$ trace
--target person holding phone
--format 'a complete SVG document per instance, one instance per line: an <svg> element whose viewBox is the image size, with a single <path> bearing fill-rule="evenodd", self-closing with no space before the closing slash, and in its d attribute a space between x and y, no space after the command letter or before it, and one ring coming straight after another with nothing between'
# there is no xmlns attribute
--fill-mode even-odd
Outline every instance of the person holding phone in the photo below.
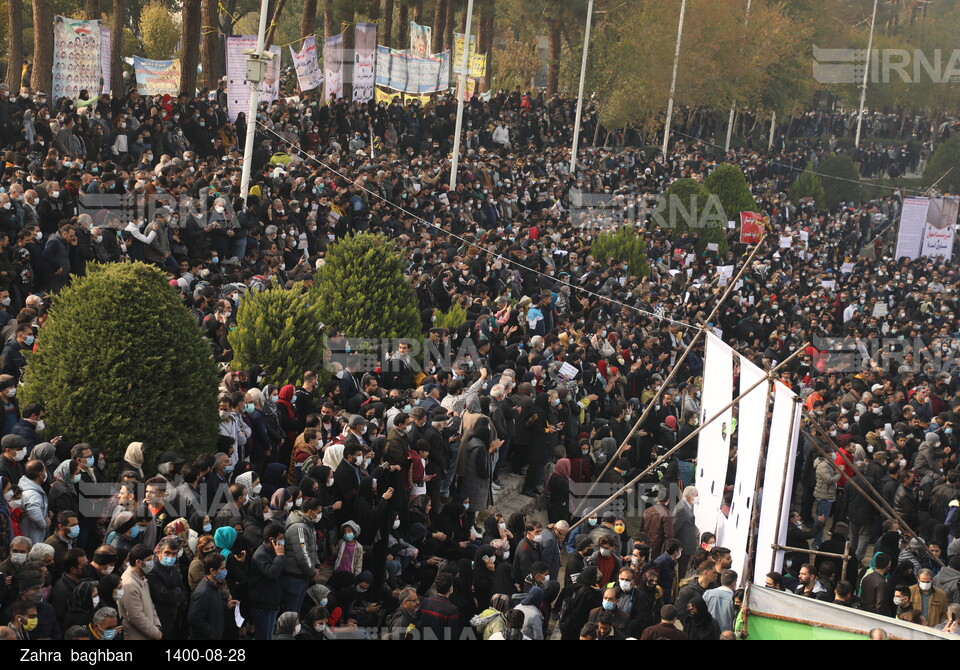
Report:
<svg viewBox="0 0 960 670"><path fill-rule="evenodd" d="M248 593L250 617L253 622L255 640L271 640L281 601L280 581L284 570L285 550L285 529L281 523L271 523L264 529L263 542L254 553L248 572Z"/></svg>

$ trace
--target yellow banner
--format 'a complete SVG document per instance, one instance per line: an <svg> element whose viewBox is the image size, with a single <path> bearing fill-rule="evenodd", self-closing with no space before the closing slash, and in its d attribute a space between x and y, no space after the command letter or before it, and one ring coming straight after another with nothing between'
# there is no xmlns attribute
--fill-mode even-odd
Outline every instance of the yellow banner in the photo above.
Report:
<svg viewBox="0 0 960 670"><path fill-rule="evenodd" d="M477 35L471 35L469 52L468 57L468 76L480 78L486 76L487 60L487 54L477 54ZM465 36L461 33L455 33L455 51L453 65L453 72L459 74L462 70L464 44Z"/></svg>
<svg viewBox="0 0 960 670"><path fill-rule="evenodd" d="M391 93L385 92L378 88L375 88L375 99L377 103L384 102L388 104L388 105L392 103L394 99L396 99L402 95L401 93Z"/></svg>

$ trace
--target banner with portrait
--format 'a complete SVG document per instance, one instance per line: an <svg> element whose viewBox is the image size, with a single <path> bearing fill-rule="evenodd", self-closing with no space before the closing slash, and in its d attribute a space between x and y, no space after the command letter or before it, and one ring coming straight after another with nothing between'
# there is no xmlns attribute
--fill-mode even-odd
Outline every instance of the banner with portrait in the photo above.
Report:
<svg viewBox="0 0 960 670"><path fill-rule="evenodd" d="M245 36L227 36L225 40L228 106L228 114L231 120L235 120L239 114L248 112L251 88L251 84L246 80L248 53L257 50L257 36L251 34ZM281 50L279 46L271 46L269 51L275 56L267 65L263 80L258 87L260 102L274 102L279 94L279 82Z"/></svg>
<svg viewBox="0 0 960 670"><path fill-rule="evenodd" d="M179 59L165 60L157 60L142 58L134 55L134 69L138 93L142 95L170 95L175 98L179 92L180 86L181 64Z"/></svg>
<svg viewBox="0 0 960 670"><path fill-rule="evenodd" d="M324 57L325 101L332 98L339 99L343 96L343 78L344 34L342 33L325 39Z"/></svg>
<svg viewBox="0 0 960 670"><path fill-rule="evenodd" d="M56 16L54 26L54 50L51 100L62 98L78 99L81 91L86 90L91 97L96 97L102 89L101 80L101 26L98 20L87 21L76 20L61 16Z"/></svg>
<svg viewBox="0 0 960 670"><path fill-rule="evenodd" d="M410 54L417 57L425 58L431 56L432 44L432 29L430 26L420 25L411 21L410 26Z"/></svg>
<svg viewBox="0 0 960 670"><path fill-rule="evenodd" d="M377 25L370 23L358 23L355 27L355 45L353 65L353 91L352 98L354 102L367 102L374 97L374 91L376 74L375 67L377 48Z"/></svg>

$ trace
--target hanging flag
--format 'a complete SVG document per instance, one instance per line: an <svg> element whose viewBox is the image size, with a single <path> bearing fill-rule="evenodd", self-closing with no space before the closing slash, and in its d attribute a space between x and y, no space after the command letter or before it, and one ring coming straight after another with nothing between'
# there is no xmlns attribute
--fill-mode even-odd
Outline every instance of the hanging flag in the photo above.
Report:
<svg viewBox="0 0 960 670"><path fill-rule="evenodd" d="M324 79L317 56L315 37L311 35L304 39L302 47L298 54L290 45L290 50L301 91L313 90L322 86Z"/></svg>

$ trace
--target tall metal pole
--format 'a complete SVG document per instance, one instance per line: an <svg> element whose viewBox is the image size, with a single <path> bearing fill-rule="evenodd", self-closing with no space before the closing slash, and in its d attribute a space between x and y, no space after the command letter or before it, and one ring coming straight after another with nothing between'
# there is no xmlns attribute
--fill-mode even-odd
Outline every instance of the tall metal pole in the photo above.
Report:
<svg viewBox="0 0 960 670"><path fill-rule="evenodd" d="M451 192L456 190L464 106L464 100L466 89L466 81L469 65L470 39L472 24L472 19L474 0L469 0L468 5L464 39L463 56L461 64L461 72L458 79L458 109L455 128L455 138L453 152L449 187Z"/></svg>
<svg viewBox="0 0 960 670"><path fill-rule="evenodd" d="M878 0L874 0L874 4L867 50L864 69L864 73L856 134L855 145L858 149L860 143L863 117L864 111L867 86L872 58L872 45L878 5Z"/></svg>
<svg viewBox="0 0 960 670"><path fill-rule="evenodd" d="M592 26L592 17L594 4L594 0L589 0L582 60L578 99L576 113L570 168L571 175L575 175L577 171L577 158L580 135L585 81Z"/></svg>
<svg viewBox="0 0 960 670"><path fill-rule="evenodd" d="M684 23L686 0L682 0L682 2L676 44L672 78L664 134L663 146L662 150L665 158L668 150L671 129L674 100L682 37L682 31Z"/></svg>
<svg viewBox="0 0 960 670"><path fill-rule="evenodd" d="M774 139L774 135L776 127L776 112L775 109L772 113L770 125L770 129L768 141L768 152L771 151Z"/></svg>
<svg viewBox="0 0 960 670"><path fill-rule="evenodd" d="M257 123L257 109L259 102L259 82L251 84L250 102L248 110L244 151L241 180L241 197L246 201L249 191L253 148ZM253 57L262 58L264 52L265 34L268 16L269 0L261 0L258 34L257 49Z"/></svg>
<svg viewBox="0 0 960 670"><path fill-rule="evenodd" d="M725 152L729 152L732 137L732 133L736 110L736 98L732 102L729 116L725 147ZM751 8L752 0L747 0L747 3L745 19L745 34L749 23L749 17Z"/></svg>

